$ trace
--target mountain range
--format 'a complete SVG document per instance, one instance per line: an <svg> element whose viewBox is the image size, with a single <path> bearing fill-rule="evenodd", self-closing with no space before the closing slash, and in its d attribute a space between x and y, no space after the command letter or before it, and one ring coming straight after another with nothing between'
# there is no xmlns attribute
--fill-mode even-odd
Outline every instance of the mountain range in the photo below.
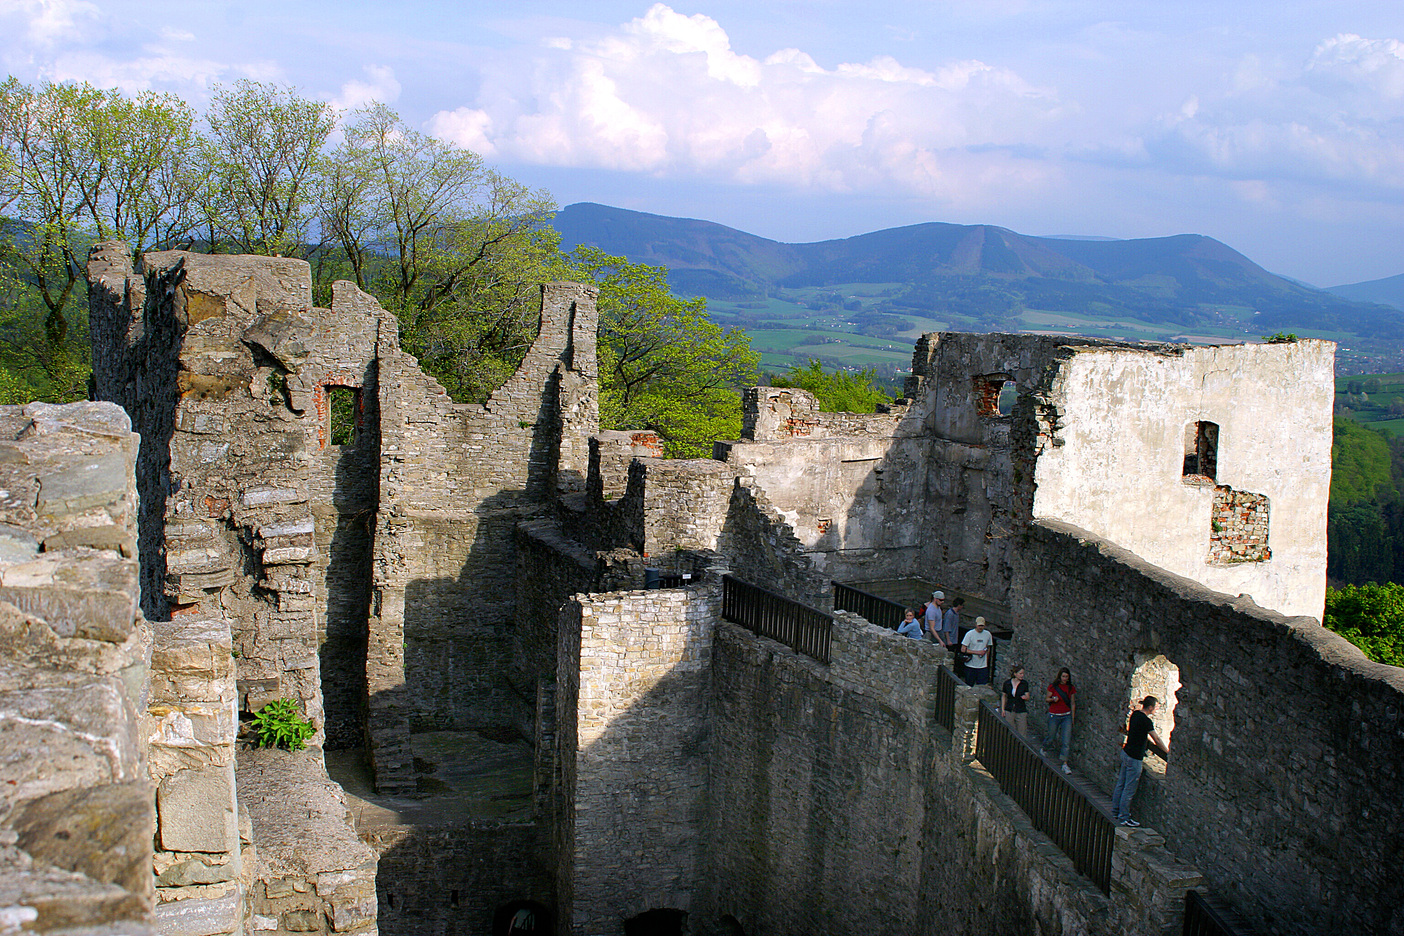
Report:
<svg viewBox="0 0 1404 936"><path fill-rule="evenodd" d="M1130 318L1185 329L1220 329L1251 336L1286 331L1384 344L1395 354L1404 335L1404 309L1382 303L1404 292L1404 276L1325 291L1270 273L1228 245L1207 236L1190 234L1130 240L1027 236L1002 227L930 222L815 243L782 243L708 221L667 217L581 202L560 210L553 222L566 249L585 243L637 262L668 266L673 287L682 293L737 303L784 294L788 291L858 284L888 284L881 312L952 320L961 325L1001 325L1030 310Z"/></svg>

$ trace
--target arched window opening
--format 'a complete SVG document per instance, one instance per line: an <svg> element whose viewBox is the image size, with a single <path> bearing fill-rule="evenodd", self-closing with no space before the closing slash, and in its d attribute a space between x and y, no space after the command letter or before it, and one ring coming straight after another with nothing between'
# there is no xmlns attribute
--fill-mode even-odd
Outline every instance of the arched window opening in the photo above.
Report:
<svg viewBox="0 0 1404 936"><path fill-rule="evenodd" d="M1176 694L1181 685L1178 666L1162 654L1138 653L1130 687L1130 706L1137 709L1146 696L1154 696L1159 703L1152 719L1158 736L1168 745L1172 745L1172 736L1175 724L1174 715L1177 699ZM1153 754L1148 754L1144 761L1144 768L1153 773L1164 774L1167 761Z"/></svg>
<svg viewBox="0 0 1404 936"><path fill-rule="evenodd" d="M515 900L498 907L494 914L494 920L492 933L496 936L543 936L553 932L553 921L550 909L541 903L527 900Z"/></svg>
<svg viewBox="0 0 1404 936"><path fill-rule="evenodd" d="M1009 403L1010 409L1006 413L1002 408L1001 404L1005 396L1005 387L1014 384L1008 374L990 374L973 377L973 387L975 403L978 414L983 417L992 418L1009 415L1012 411L1013 401ZM1017 388L1013 391L1017 397Z"/></svg>
<svg viewBox="0 0 1404 936"><path fill-rule="evenodd" d="M644 912L624 922L624 936L685 936L687 929L686 921L688 915L685 911L669 908L655 908Z"/></svg>

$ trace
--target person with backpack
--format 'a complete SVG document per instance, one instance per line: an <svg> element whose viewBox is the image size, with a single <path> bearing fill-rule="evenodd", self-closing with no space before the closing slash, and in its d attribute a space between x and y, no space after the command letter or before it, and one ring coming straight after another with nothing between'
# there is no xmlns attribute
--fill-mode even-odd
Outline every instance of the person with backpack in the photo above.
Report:
<svg viewBox="0 0 1404 936"><path fill-rule="evenodd" d="M1054 682L1049 685L1047 691L1048 713L1048 734L1039 750L1046 757L1050 748L1057 747L1060 752L1062 773L1071 775L1072 771L1068 764L1071 742L1072 724L1075 714L1076 703L1075 698L1076 690L1067 667L1063 667Z"/></svg>

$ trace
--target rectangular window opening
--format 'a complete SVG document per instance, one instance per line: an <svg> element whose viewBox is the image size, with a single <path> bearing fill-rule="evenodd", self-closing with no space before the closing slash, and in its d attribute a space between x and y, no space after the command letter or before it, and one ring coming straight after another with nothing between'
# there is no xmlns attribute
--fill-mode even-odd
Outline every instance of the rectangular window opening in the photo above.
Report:
<svg viewBox="0 0 1404 936"><path fill-rule="evenodd" d="M354 444L360 432L361 410L360 389L346 386L327 386L325 390L327 398L329 425L328 440L331 445L341 446Z"/></svg>
<svg viewBox="0 0 1404 936"><path fill-rule="evenodd" d="M1214 482L1217 476L1217 452L1219 433L1219 426L1215 423L1207 421L1197 421L1186 426L1184 456L1182 475L1187 481Z"/></svg>

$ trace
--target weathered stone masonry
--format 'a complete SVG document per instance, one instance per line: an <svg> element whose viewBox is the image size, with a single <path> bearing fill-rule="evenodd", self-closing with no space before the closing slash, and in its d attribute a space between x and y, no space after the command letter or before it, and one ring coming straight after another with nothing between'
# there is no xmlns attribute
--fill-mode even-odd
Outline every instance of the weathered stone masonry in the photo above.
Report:
<svg viewBox="0 0 1404 936"><path fill-rule="evenodd" d="M1131 933L1175 931L1184 889L1205 882L1268 933L1404 930L1387 892L1403 819L1392 766L1404 755L1402 680L1297 613L1319 614L1329 450L1329 343L1207 348L1026 336L924 335L904 400L874 415L825 414L804 391L757 387L747 395L743 439L719 442L713 460L663 461L648 434L597 432L594 291L566 283L544 288L540 334L517 373L482 406L455 405L399 346L395 320L348 283L336 284L330 309L312 308L308 267L292 260L154 253L133 271L122 247L100 245L89 268L99 395L126 406L143 444L123 462L141 496L105 526L139 531L144 624L131 604L129 634L150 633L150 678L138 640L111 666L128 673L150 786L132 787L133 826L156 831L146 894L120 883L137 919L154 903L161 930L199 936L238 932L482 933L512 900L548 905L560 932L618 934L625 920L652 909L684 911L695 933L736 924L749 933ZM1136 806L1149 828L1118 835L1110 895L1084 881L973 760L976 704L991 692L959 690L954 733L931 723L931 693L942 652L840 614L827 666L717 620L724 570L808 603L829 608L832 581L920 577L1011 608L1016 639L1000 656L1026 663L1036 683L1067 662L1081 687L1073 760L1095 782L1111 786L1115 729L1133 692L1165 691L1171 763L1149 770ZM412 740L417 732L477 729L531 738L533 818L380 829L361 843L322 764L321 746L365 746L382 795L422 796ZM296 698L319 730L305 754L235 750L238 717L281 695ZM332 396L352 399L348 444L332 436ZM133 536L119 533L75 547L120 558ZM654 573L693 576L684 589L642 590ZM1002 415L998 392L1012 381L1018 397Z"/></svg>

